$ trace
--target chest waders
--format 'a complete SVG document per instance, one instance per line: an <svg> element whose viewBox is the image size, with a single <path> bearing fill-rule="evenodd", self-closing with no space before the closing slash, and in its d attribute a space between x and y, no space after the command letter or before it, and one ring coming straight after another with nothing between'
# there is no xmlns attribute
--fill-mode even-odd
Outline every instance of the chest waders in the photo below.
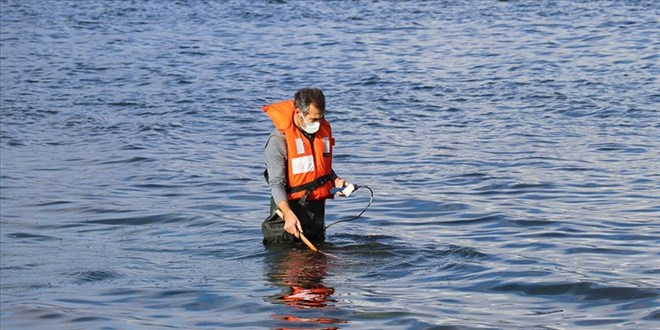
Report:
<svg viewBox="0 0 660 330"><path fill-rule="evenodd" d="M291 188L287 188L287 193L305 190L305 194L300 200L290 200L289 205L292 210L299 220L303 229L303 234L314 244L322 243L325 239L325 200L311 201L306 200L307 196L315 189L333 178L329 175L325 175L310 183L296 187ZM268 244L288 243L301 242L298 238L284 230L284 219L277 215L278 207L271 196L270 203L270 215L263 221L262 225L263 243ZM268 179L267 171L263 172L267 183Z"/></svg>

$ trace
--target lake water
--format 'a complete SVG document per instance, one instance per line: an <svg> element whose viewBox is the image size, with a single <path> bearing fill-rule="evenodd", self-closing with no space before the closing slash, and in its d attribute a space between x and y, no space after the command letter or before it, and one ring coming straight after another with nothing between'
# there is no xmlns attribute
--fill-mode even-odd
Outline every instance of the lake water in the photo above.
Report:
<svg viewBox="0 0 660 330"><path fill-rule="evenodd" d="M1 319L1 329L649 329L660 327L660 38L658 1L34 1L4 0L0 2L1 168ZM306 85L323 88L327 99L327 115L336 136L335 171L347 180L373 188L374 202L360 219L330 227L323 255L301 248L264 248L259 224L268 214L269 192L263 178L263 148L272 125L260 106L287 98ZM328 202L327 223L357 215L370 200L367 189L359 189L353 196Z"/></svg>

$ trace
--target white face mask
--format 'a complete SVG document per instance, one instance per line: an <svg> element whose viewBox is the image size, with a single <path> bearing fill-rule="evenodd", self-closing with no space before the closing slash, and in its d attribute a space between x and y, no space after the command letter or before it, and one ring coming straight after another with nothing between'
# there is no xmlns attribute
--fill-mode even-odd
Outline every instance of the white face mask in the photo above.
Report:
<svg viewBox="0 0 660 330"><path fill-rule="evenodd" d="M301 115L303 122L305 125L305 126L301 128L306 132L310 134L314 134L315 133L319 130L320 126L320 121L309 123L307 123L303 114L301 112Z"/></svg>

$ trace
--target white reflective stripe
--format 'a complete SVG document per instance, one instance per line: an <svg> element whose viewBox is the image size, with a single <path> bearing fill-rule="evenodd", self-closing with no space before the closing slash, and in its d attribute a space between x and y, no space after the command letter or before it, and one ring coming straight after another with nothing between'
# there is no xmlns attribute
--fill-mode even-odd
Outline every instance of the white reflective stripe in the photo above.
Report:
<svg viewBox="0 0 660 330"><path fill-rule="evenodd" d="M304 147L303 140L300 138L296 138L295 142L296 144L297 154L302 154L305 152Z"/></svg>
<svg viewBox="0 0 660 330"><path fill-rule="evenodd" d="M292 173L295 174L299 174L304 173L311 172L315 170L314 164L314 160L312 155L307 155L309 156L305 156L294 158L292 160Z"/></svg>
<svg viewBox="0 0 660 330"><path fill-rule="evenodd" d="M323 139L324 147L324 153L330 153L330 141L328 137L324 137Z"/></svg>

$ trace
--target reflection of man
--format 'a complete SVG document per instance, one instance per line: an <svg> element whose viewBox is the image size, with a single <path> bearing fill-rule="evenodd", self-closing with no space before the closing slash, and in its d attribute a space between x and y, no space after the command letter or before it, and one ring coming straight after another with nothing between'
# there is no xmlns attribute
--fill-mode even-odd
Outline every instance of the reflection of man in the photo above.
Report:
<svg viewBox="0 0 660 330"><path fill-rule="evenodd" d="M334 288L324 285L323 280L326 275L328 264L327 257L322 254L314 253L304 250L272 249L266 259L270 264L270 268L267 274L269 281L284 288L280 293L266 297L265 300L273 303L291 306L297 309L317 309L322 311L331 306L336 301L330 297L334 292ZM307 317L299 317L292 315L274 315L274 319L290 322L308 322L325 324L348 323L343 320L333 318L317 317L313 318Z"/></svg>
<svg viewBox="0 0 660 330"><path fill-rule="evenodd" d="M276 284L284 287L281 293L271 297L271 302L277 303L281 303L302 308L313 307L323 307L327 306L328 302L334 302L328 297L334 292L333 288L324 286L322 282L326 274L327 262L327 258L322 254L311 254L307 251L293 250L286 251L282 250L277 252L279 254L272 258L273 263L268 274L269 280Z"/></svg>
<svg viewBox="0 0 660 330"><path fill-rule="evenodd" d="M325 98L321 90L316 88L303 88L296 92L293 99L279 102L264 106L263 109L276 127L269 137L265 147L266 176L271 192L271 215L261 224L265 243L299 242L301 231L314 243L322 243L325 238L324 216L325 212L325 200L334 196L331 192L332 188L340 188L349 184L336 175L332 168L333 149L334 141L329 123L325 118ZM276 215L277 208L281 211L283 219Z"/></svg>

